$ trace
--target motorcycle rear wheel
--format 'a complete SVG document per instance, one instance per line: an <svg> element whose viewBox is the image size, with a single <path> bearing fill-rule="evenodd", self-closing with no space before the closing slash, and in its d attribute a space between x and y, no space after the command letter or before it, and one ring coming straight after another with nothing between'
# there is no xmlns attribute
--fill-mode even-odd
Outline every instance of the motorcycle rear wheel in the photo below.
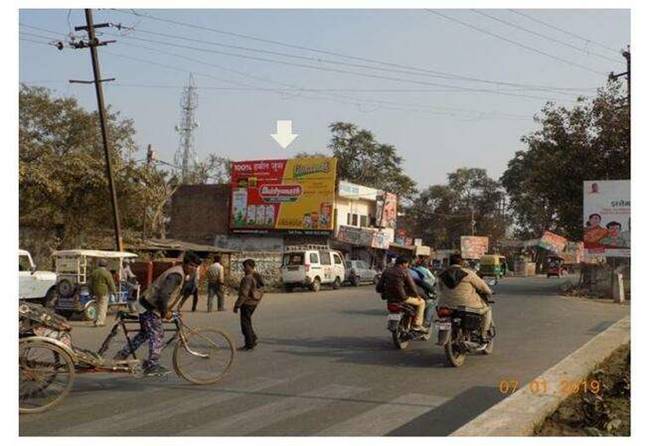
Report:
<svg viewBox="0 0 646 446"><path fill-rule="evenodd" d="M409 344L409 340L405 340L401 337L404 333L405 328L409 325L410 321L407 317L403 317L396 331L392 331L392 336L393 342L396 348L400 350L405 350Z"/></svg>
<svg viewBox="0 0 646 446"><path fill-rule="evenodd" d="M466 357L466 352L461 352L457 340L461 331L461 330L452 331L451 340L446 344L445 348L445 352L447 359L449 363L452 367L459 367L463 365Z"/></svg>

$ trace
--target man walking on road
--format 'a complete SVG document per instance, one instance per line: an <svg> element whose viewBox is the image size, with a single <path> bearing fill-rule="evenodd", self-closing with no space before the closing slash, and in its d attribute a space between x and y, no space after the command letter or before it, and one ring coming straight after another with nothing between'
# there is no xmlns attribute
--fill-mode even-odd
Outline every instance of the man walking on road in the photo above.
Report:
<svg viewBox="0 0 646 446"><path fill-rule="evenodd" d="M212 312L213 302L213 298L217 295L217 311L225 311L224 279L224 268L221 263L221 255L215 255L213 264L207 270L208 293L207 308L207 312Z"/></svg>
<svg viewBox="0 0 646 446"><path fill-rule="evenodd" d="M200 258L192 251L187 251L184 256L182 265L177 265L166 270L151 284L139 299L140 309L139 319L141 328L139 333L115 355L114 360L124 360L131 354L130 344L134 353L147 339L149 346L149 353L148 360L144 362L144 374L148 376L161 376L171 372L159 364L164 335L163 320L170 320L173 308L180 300L185 277L192 280L201 262Z"/></svg>
<svg viewBox="0 0 646 446"><path fill-rule="evenodd" d="M98 267L94 269L90 276L90 289L97 303L97 318L94 324L96 327L100 327L104 326L107 313L108 303L108 293L116 293L116 287L112 276L107 269L108 264L106 259L98 259Z"/></svg>
<svg viewBox="0 0 646 446"><path fill-rule="evenodd" d="M182 296L181 300L179 304L178 310L180 311L187 299L193 296L192 307L192 312L195 312L197 308L199 293L200 270L201 269L197 268L191 280L187 280L182 291Z"/></svg>
<svg viewBox="0 0 646 446"><path fill-rule="evenodd" d="M250 351L254 349L257 344L258 339L253 329L251 318L259 303L263 296L264 283L261 276L255 270L255 263L252 259L248 259L243 262L243 268L245 274L240 283L239 296L234 305L234 314L240 310L240 316L241 330L245 339L245 345L238 349L242 351Z"/></svg>

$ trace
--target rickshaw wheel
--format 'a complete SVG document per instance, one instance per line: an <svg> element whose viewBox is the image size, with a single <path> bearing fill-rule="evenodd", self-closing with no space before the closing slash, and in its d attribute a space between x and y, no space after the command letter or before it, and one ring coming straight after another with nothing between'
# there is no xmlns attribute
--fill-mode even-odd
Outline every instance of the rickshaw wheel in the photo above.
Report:
<svg viewBox="0 0 646 446"><path fill-rule="evenodd" d="M186 343L180 340L175 346L173 354L173 366L177 375L194 384L202 385L215 383L224 377L229 371L233 363L236 349L234 343L226 333L215 329L195 329L186 333Z"/></svg>
<svg viewBox="0 0 646 446"><path fill-rule="evenodd" d="M60 403L70 391L74 381L75 373L74 361L68 352L54 343L43 340L33 340L26 338L19 341L19 413L38 413L43 412Z"/></svg>

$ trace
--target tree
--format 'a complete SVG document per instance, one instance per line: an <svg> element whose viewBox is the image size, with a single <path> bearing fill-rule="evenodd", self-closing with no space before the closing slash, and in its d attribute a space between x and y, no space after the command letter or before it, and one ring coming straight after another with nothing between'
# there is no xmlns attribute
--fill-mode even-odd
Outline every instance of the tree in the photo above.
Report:
<svg viewBox="0 0 646 446"><path fill-rule="evenodd" d="M517 236L531 238L540 236L544 230L550 230L574 240L581 240L582 230L583 180L630 179L630 117L621 85L616 81L611 81L592 99L580 98L572 108L560 107L548 102L536 120L542 128L520 139L528 147L516 153L500 180L509 195L517 227Z"/></svg>
<svg viewBox="0 0 646 446"><path fill-rule="evenodd" d="M217 184L228 183L230 182L231 160L225 157L218 156L214 154L209 154L208 158L205 161L199 162L189 171L187 176L182 183L187 184L206 184L213 183Z"/></svg>
<svg viewBox="0 0 646 446"><path fill-rule="evenodd" d="M439 248L460 248L460 236L475 234L489 237L491 243L504 237L510 220L503 213L504 193L499 183L489 177L484 169L474 168L461 168L447 175L448 183L444 185L433 185L422 191L409 208L404 223L410 232L420 235L426 244Z"/></svg>
<svg viewBox="0 0 646 446"><path fill-rule="evenodd" d="M53 247L75 247L83 245L88 237L112 232L112 210L105 168L105 161L97 114L84 111L73 98L55 98L46 88L21 85L19 96L19 219L21 228L34 228L55 233L57 240L51 243ZM130 158L137 148L133 138L135 133L132 120L119 118L119 114L109 109L107 115L108 135L122 227L126 230L141 230L143 212L147 204L154 201L165 180L164 176L136 163Z"/></svg>
<svg viewBox="0 0 646 446"><path fill-rule="evenodd" d="M374 136L370 131L358 128L355 124L340 122L333 122L329 127L332 133L332 137L329 148L337 159L337 174L339 178L370 187L394 193L403 198L410 198L415 192L415 182L402 171L403 158L397 154L397 150L394 146L377 142Z"/></svg>

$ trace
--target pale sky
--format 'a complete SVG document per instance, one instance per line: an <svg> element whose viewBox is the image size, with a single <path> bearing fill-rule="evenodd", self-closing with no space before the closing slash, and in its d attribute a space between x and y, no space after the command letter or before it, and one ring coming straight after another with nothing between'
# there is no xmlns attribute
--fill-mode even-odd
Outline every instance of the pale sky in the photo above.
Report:
<svg viewBox="0 0 646 446"><path fill-rule="evenodd" d="M550 99L567 106L580 94L590 95L606 81L609 72L626 70L620 51L630 43L630 12L626 10L496 10L435 10L442 15L423 10L155 10L95 10L95 23L109 22L133 28L120 37L118 29L107 29L100 39L114 39L118 42L99 48L103 78L116 78L117 82L104 84L106 103L134 121L142 159L146 144L152 144L164 161L171 161L180 141L174 127L180 120L179 98L190 72L194 73L200 101L196 113L201 126L195 132L195 149L202 159L210 152L236 160L289 157L300 151L323 151L330 138L328 123L347 120L372 131L379 141L395 145L405 160L404 169L422 187L445 182L446 174L460 167L482 167L498 179L516 150L522 149L521 136L537 128L531 118ZM45 43L69 35L72 26L85 24L82 10L21 10L20 15L20 81L50 87L57 94L75 96L88 111L97 109L93 86L67 83L68 79L92 79L89 50L58 49ZM279 147L269 135L275 132L277 120L292 120L297 139L286 150Z"/></svg>

